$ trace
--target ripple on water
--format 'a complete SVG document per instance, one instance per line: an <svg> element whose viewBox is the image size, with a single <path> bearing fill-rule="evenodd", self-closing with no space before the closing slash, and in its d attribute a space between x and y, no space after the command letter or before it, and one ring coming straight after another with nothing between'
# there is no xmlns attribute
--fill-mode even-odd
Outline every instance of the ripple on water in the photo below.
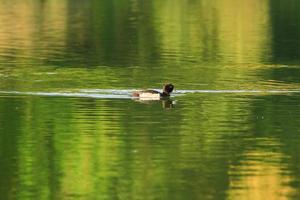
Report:
<svg viewBox="0 0 300 200"><path fill-rule="evenodd" d="M69 91L71 90L66 91L50 92L33 92L11 91L0 91L1 94L22 95L41 96L74 97L99 98L97 99L128 99L132 98L131 96L132 92L137 90L131 89L124 89L120 90L112 89L82 89L77 91ZM181 96L187 94L197 93L225 94L252 94L256 95L273 94L281 94L300 93L300 90L177 90L172 93L172 96Z"/></svg>

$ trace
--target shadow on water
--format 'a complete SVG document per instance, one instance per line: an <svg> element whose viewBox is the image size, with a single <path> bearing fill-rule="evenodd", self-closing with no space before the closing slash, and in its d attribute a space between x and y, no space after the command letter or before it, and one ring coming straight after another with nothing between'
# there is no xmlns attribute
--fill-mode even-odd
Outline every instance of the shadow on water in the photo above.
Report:
<svg viewBox="0 0 300 200"><path fill-rule="evenodd" d="M272 30L272 62L277 63L294 64L299 65L300 59L300 17L298 13L300 6L300 2L296 0L290 0L289 3L285 3L281 0L275 1L270 1L270 15Z"/></svg>

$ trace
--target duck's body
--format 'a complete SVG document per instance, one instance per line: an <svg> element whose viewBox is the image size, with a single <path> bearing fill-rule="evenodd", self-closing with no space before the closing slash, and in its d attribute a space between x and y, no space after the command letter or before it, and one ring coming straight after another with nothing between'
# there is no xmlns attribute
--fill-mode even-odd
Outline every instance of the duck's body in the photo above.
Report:
<svg viewBox="0 0 300 200"><path fill-rule="evenodd" d="M149 90L137 91L132 94L133 98L134 97L149 99L158 99L166 97L169 97L171 92L173 91L174 87L172 84L167 84L165 85L164 86L163 91L162 93L158 91L154 90Z"/></svg>
<svg viewBox="0 0 300 200"><path fill-rule="evenodd" d="M132 94L134 97L145 98L156 98L165 97L166 95L155 90L144 90L142 91L137 91Z"/></svg>

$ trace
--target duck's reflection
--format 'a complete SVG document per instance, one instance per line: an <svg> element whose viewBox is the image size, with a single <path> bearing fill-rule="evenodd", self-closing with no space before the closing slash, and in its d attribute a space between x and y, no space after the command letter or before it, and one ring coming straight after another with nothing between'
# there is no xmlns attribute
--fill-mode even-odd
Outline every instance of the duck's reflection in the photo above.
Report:
<svg viewBox="0 0 300 200"><path fill-rule="evenodd" d="M174 108L175 102L176 101L169 99L165 99L167 100L162 100L162 108L169 109L170 109Z"/></svg>
<svg viewBox="0 0 300 200"><path fill-rule="evenodd" d="M134 101L145 104L155 104L159 102L161 102L162 108L167 109L171 109L175 107L174 104L175 106L175 100L173 100L169 98L165 99L161 99L157 100L150 99L136 98L138 99L133 99Z"/></svg>

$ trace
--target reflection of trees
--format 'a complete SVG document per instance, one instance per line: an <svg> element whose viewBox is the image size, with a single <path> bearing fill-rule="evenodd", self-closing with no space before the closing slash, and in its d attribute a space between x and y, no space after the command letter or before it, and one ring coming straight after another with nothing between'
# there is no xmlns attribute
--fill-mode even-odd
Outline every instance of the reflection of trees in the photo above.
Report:
<svg viewBox="0 0 300 200"><path fill-rule="evenodd" d="M22 66L38 64L54 59L54 60L59 59L57 53L64 45L65 37L65 23L66 19L65 12L65 2L56 3L55 1L32 1L26 2L17 0L15 1L7 2L2 5L0 9L1 27L3 27L0 32L0 40L1 44L0 53L5 56L1 56L1 60L4 59L6 65Z"/></svg>
<svg viewBox="0 0 300 200"><path fill-rule="evenodd" d="M253 113L259 116L263 116L265 118L262 120L258 120L254 127L254 132L258 133L257 137L268 138L271 140L274 140L281 144L281 148L278 150L283 155L278 162L289 163L281 167L281 173L288 171L292 173L293 179L286 183L283 183L296 188L299 186L300 175L299 166L299 145L300 147L299 138L299 126L300 122L299 117L299 110L295 108L299 101L299 96L283 96L280 95L276 96L267 96L263 98L252 101L253 107ZM270 151L270 148L272 148L272 143L268 144L270 145L266 145L266 151ZM293 191L292 195L299 196L299 191ZM278 152L274 148L273 151Z"/></svg>
<svg viewBox="0 0 300 200"><path fill-rule="evenodd" d="M177 65L181 63L226 62L260 62L268 51L268 22L269 24L267 2L256 1L249 3L226 0L220 2L200 1L128 1L117 2L106 0L104 1L63 1L59 3L55 1L42 1L38 3L23 3L19 0L15 8L9 3L3 7L3 20L8 24L2 24L7 28L0 32L0 40L10 46L15 44L16 51L11 53L11 49L0 49L0 51L7 51L8 55L12 53L14 58L23 61L66 66L93 66L106 65L110 66L151 65ZM21 19L17 22L22 27L16 27L15 18ZM15 33L15 29L21 30ZM13 31L16 35L10 35Z"/></svg>
<svg viewBox="0 0 300 200"><path fill-rule="evenodd" d="M256 154L261 158L270 146L256 149L256 139L262 137L283 145L276 150L280 158L275 165L282 159L290 159L288 169L296 179L289 183L293 187L299 183L297 130L299 122L298 111L292 106L297 105L297 97L288 104L284 103L286 97L277 97L284 104L277 104L274 97L264 97L257 101L250 98L245 101L228 97L203 97L185 104L186 108L180 107L167 111L162 111L160 103L147 106L127 101L89 100L61 98L21 98L22 110L16 111L16 103L2 98L0 119L1 127L1 156L17 158L0 165L5 177L1 182L1 188L15 188L22 198L34 190L41 199L52 195L54 199L79 195L92 198L102 194L112 197L128 199L137 196L163 195L176 198L183 197L199 198L203 194L213 194L224 199L231 183L244 183L232 179L228 173L231 169L244 170L250 154ZM43 1L37 8L34 4L20 3L16 15L20 30L13 36L0 31L0 43L13 48L0 48L0 54L9 56L0 59L18 66L30 63L29 67L9 69L18 79L5 80L1 87L8 88L64 88L96 87L105 88L117 85L121 87L136 86L146 87L155 82L158 86L163 79L176 78L178 84L199 83L199 79L220 89L226 81L236 80L241 88L257 88L257 71L248 69L243 65L224 67L221 63L259 63L270 60L264 57L270 53L270 41L274 41L272 48L275 62L298 57L297 45L283 39L289 36L294 42L298 37L298 29L291 29L291 23L297 23L296 12L288 12L284 15L275 15L274 8L285 9L287 5L280 6L272 1L270 13L268 1L239 1L227 0L215 2L211 1L119 1L69 1ZM57 69L56 75L50 75L30 66L44 64L59 66L88 66L106 65L111 66L101 69ZM8 33L18 28L8 15L9 28ZM271 69L272 79L279 80L281 74ZM275 180L281 179L280 170L271 167L274 171ZM0 8L2 13L15 10L7 5ZM41 83L24 82L24 80L37 79L46 81ZM204 63L210 63L214 69L198 67ZM296 82L294 70L290 71L291 82ZM256 114L262 112L264 120L256 120ZM0 190L5 197L11 195L9 191ZM296 6L287 8L296 11L297 3L293 1ZM258 162L257 169L264 166ZM290 44L287 49L279 48ZM270 22L274 28L270 32ZM144 67L125 67L139 65ZM44 68L45 72L54 70ZM244 137L253 138L251 142Z"/></svg>
<svg viewBox="0 0 300 200"><path fill-rule="evenodd" d="M7 178L6 183L3 187L7 191L13 187L20 197L31 195L31 191L35 190L35 197L44 198L51 196L58 198L75 195L89 196L93 198L102 194L109 195L119 194L123 195L134 195L136 191L142 196L144 191L148 189L147 180L151 185L158 181L164 181L161 176L157 176L157 180L153 182L151 174L143 174L147 172L152 173L157 170L164 172L162 166L156 169L157 162L153 160L156 155L164 155L162 159L171 160L167 157L173 152L171 148L164 154L160 154L160 150L166 148L162 146L156 146L157 141L156 137L165 132L168 139L172 137L167 132L174 129L174 123L179 120L178 116L170 123L171 112L163 117L162 113L161 102L154 104L155 110L147 110L152 113L158 113L148 118L149 126L138 126L139 119L133 119L147 113L142 110L139 105L133 101L111 101L105 100L97 101L90 99L81 99L76 100L60 98L33 98L29 101L22 99L26 104L20 111L20 124L13 118L18 113L12 112L16 105L3 103L9 111L0 113L10 113L10 115L2 115L0 119L11 121L7 126L1 126L8 135L14 134L17 138L11 137L10 149L5 148L8 144L1 147L8 153L2 155L15 158L17 163L5 162L9 167L16 165L15 173L9 173L10 169L6 171ZM166 121L163 126L154 126L162 121ZM135 191L129 192L127 188L139 188ZM5 135L1 135L1 140L5 143ZM18 127L21 131L15 131L14 127ZM152 131L158 135L149 135ZM14 152L18 155L7 155ZM12 184L7 183L14 178ZM166 140L160 137L161 142ZM6 165L2 165L4 171ZM2 193L7 196L10 194Z"/></svg>
<svg viewBox="0 0 300 200"><path fill-rule="evenodd" d="M69 4L68 9L69 13L68 17L67 30L68 35L67 40L67 51L71 54L77 55L78 63L83 63L87 66L104 65L112 66L129 65L143 65L144 60L153 61L157 60L157 41L159 37L155 32L155 28L153 23L152 2L131 1L117 2L107 0L105 1L79 2Z"/></svg>
<svg viewBox="0 0 300 200"><path fill-rule="evenodd" d="M8 171L6 180L13 180L3 188L14 188L21 197L28 195L34 190L36 197L45 198L49 196L60 198L76 195L92 198L102 194L111 197L117 195L128 198L144 195L177 199L188 197L195 199L206 193L216 198L226 198L228 191L234 191L229 195L235 195L234 190L241 184L257 191L261 176L256 174L264 169L270 169L265 183L274 179L277 187L281 187L281 179L291 185L282 186L285 195L297 182L299 175L297 166L298 154L297 130L298 124L298 110L292 108L297 101L297 97L278 96L249 98L232 95L197 95L186 102L182 98L175 109L165 110L161 108L161 102L146 105L126 100L102 100L52 97L36 97L20 98L17 104L9 99L1 99L1 105L6 105L1 109L0 122L10 120L9 124L1 126L1 130L8 134L1 134L1 141L11 141L8 146L1 146L3 155L17 158L6 165L16 165L16 174ZM283 169L295 174L291 175L281 175ZM278 168L281 162L285 163L285 168ZM14 111L15 106L20 108ZM295 120L289 120L288 116ZM9 152L3 154L4 150Z"/></svg>
<svg viewBox="0 0 300 200"><path fill-rule="evenodd" d="M9 63L19 67L11 69L12 74L34 73L49 65L55 67L66 66L79 67L106 66L110 68L100 67L96 70L99 75L98 81L107 87L123 86L154 87L153 83L160 85L167 80L175 80L179 85L204 83L206 87L215 87L221 89L226 85L227 89L253 88L257 89L261 86L253 84L258 82L257 72L253 65L238 65L227 67L225 63L254 63L256 68L266 67L255 64L267 61L270 53L270 28L269 5L266 1L236 2L231 0L215 1L144 1L126 0L121 2L109 1L63 1L59 3L53 0L47 0L37 4L31 3L26 4L18 1L16 18L22 18L21 29L15 35L9 34L16 29L14 15L8 15L16 10L9 4L3 7L1 17L7 17L1 20L8 22L6 27L0 34L0 42L4 44L0 49L0 53L7 55L0 59L10 59ZM71 73L67 69L55 78L48 76L28 78L26 85L19 77L11 82L19 87L35 88L36 83L30 82L35 78L45 81L44 86L54 84L74 87L95 82L89 71L82 75L82 81L78 85L75 80L80 72L75 70ZM8 80L0 86L7 85ZM53 67L45 70L53 71ZM55 80L49 84L49 79ZM231 84L224 84L229 80ZM33 65L39 67L33 69Z"/></svg>
<svg viewBox="0 0 300 200"><path fill-rule="evenodd" d="M0 160L1 158L0 165L0 189L1 197L5 199L15 199L15 193L14 189L18 182L15 177L18 170L18 164L17 157L19 156L16 150L18 146L18 134L21 130L20 131L21 123L22 119L20 117L23 111L23 102L19 100L15 99L5 98L0 98Z"/></svg>

